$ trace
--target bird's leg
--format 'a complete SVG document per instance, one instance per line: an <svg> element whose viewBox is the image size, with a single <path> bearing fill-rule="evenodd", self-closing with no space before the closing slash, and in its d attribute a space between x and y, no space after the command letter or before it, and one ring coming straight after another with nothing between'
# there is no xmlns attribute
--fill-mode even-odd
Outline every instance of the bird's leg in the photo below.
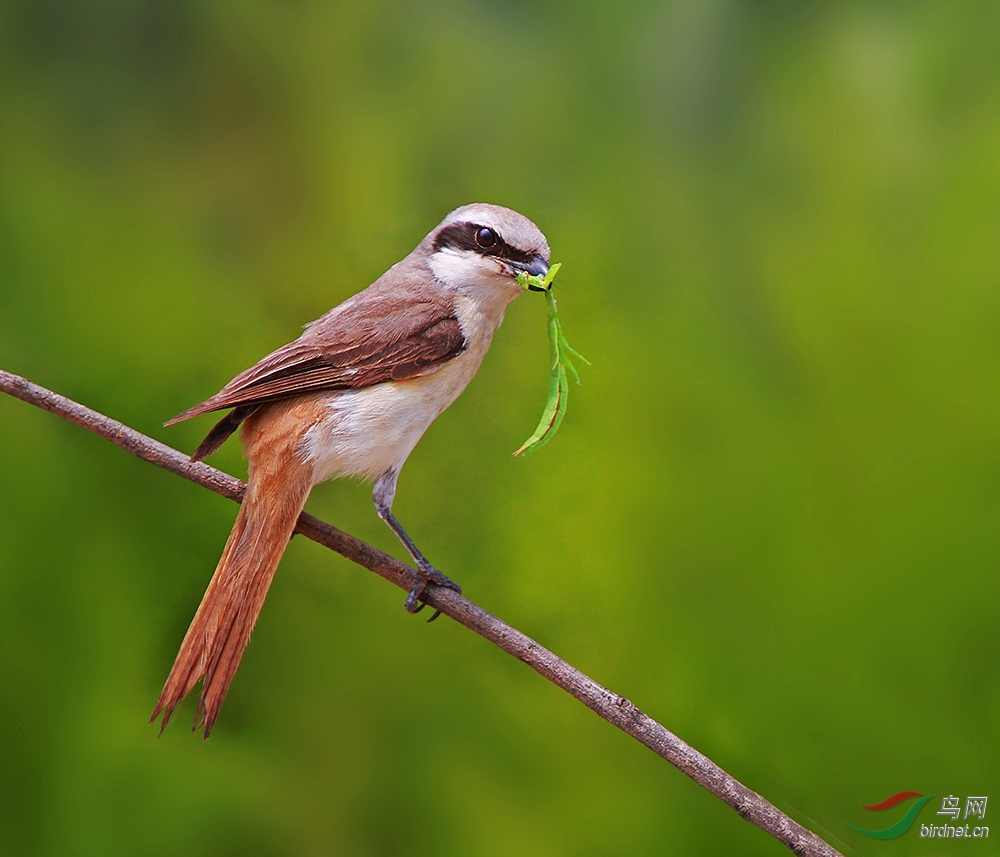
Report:
<svg viewBox="0 0 1000 857"><path fill-rule="evenodd" d="M441 572L432 566L405 531L392 513L392 508L399 470L393 468L382 474L375 482L373 492L373 501L378 515L392 530L403 544L415 562L422 578L415 582L403 606L408 612L416 613L423 609L424 605L420 600L429 582L461 593L461 587ZM440 611L436 611L429 621L433 621L438 616Z"/></svg>

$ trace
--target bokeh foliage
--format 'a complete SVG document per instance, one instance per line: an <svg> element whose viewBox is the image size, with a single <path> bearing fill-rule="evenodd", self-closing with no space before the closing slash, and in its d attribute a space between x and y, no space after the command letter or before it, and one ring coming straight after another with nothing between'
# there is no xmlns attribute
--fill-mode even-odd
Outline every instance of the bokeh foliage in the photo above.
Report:
<svg viewBox="0 0 1000 857"><path fill-rule="evenodd" d="M537 420L546 386L544 308L536 295L518 299L471 389L431 428L404 471L396 510L425 552L479 601L630 699L847 853L941 854L915 834L874 844L843 825L888 826L859 808L897 791L998 795L1000 498L1000 14L994 3L635 2L426 0L415 2L8 0L0 5L0 364L187 450L209 423L159 427L397 261L453 206L481 199L520 208L545 230L560 261L560 310L570 340L592 360L556 441L523 461L509 457ZM628 855L786 853L777 843L525 668L444 619L430 627L402 612L402 594L310 543L292 543L211 742L187 734L191 702L159 741L145 721L235 516L231 505L20 402L0 401L0 848L20 855ZM398 555L363 486L339 482L316 490L310 510ZM243 475L235 443L214 463Z"/></svg>

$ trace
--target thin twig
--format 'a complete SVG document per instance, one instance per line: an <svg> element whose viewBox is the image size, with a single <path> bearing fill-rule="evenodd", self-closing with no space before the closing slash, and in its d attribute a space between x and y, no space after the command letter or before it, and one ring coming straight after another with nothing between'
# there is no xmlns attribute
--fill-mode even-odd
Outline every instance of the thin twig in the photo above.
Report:
<svg viewBox="0 0 1000 857"><path fill-rule="evenodd" d="M840 853L637 708L631 701L610 691L522 633L451 590L430 586L424 596L427 603L533 668L539 674L566 691L603 718L661 756L736 811L748 821L766 831L798 855L841 857ZM13 374L0 370L0 390L62 417L106 439L141 458L233 500L241 500L246 484L202 462L192 463L187 456L116 421ZM416 573L413 569L362 541L304 512L299 519L297 531L386 579L406 591L411 590Z"/></svg>

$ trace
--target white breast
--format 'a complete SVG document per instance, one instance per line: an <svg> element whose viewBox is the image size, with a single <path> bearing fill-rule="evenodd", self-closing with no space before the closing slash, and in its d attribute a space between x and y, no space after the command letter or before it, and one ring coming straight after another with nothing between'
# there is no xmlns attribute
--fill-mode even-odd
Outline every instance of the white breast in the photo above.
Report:
<svg viewBox="0 0 1000 857"><path fill-rule="evenodd" d="M304 458L313 464L313 484L340 476L350 476L373 480L391 468L399 469L428 427L463 391L476 372L491 342L493 332L502 319L502 310L487 315L479 309L478 303L465 296L457 296L456 305L458 318L469 345L463 353L432 373L419 378L381 383L365 389L329 393L327 404L327 416L316 423L304 436L301 450Z"/></svg>
<svg viewBox="0 0 1000 857"><path fill-rule="evenodd" d="M313 484L340 476L359 476L365 479L376 479L391 468L400 469L428 427L461 393L479 368L509 303L522 292L513 278L500 276L498 271L478 269L476 277L468 270L469 262L438 253L434 256L457 270L434 271L440 279L446 273L459 281L454 287L455 314L467 344L465 351L428 375L403 381L390 381L363 389L330 393L326 405L326 415L308 430L303 438L301 450L304 459L313 465Z"/></svg>

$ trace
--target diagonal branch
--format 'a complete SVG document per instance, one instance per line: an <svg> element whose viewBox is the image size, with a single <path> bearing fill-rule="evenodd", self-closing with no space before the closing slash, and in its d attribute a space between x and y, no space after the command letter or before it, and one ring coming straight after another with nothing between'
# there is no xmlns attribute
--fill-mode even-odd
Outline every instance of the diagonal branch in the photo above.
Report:
<svg viewBox="0 0 1000 857"><path fill-rule="evenodd" d="M603 718L661 756L751 822L780 841L798 855L813 857L842 857L840 853L637 708L630 700L615 694L528 637L455 592L432 585L424 595L427 603L533 668L538 673L567 692ZM0 390L66 419L118 445L130 453L233 500L241 501L246 484L202 462L191 462L187 456L120 423L16 375L0 370ZM373 572L408 592L416 574L413 569L362 541L304 512L299 519L297 531Z"/></svg>

